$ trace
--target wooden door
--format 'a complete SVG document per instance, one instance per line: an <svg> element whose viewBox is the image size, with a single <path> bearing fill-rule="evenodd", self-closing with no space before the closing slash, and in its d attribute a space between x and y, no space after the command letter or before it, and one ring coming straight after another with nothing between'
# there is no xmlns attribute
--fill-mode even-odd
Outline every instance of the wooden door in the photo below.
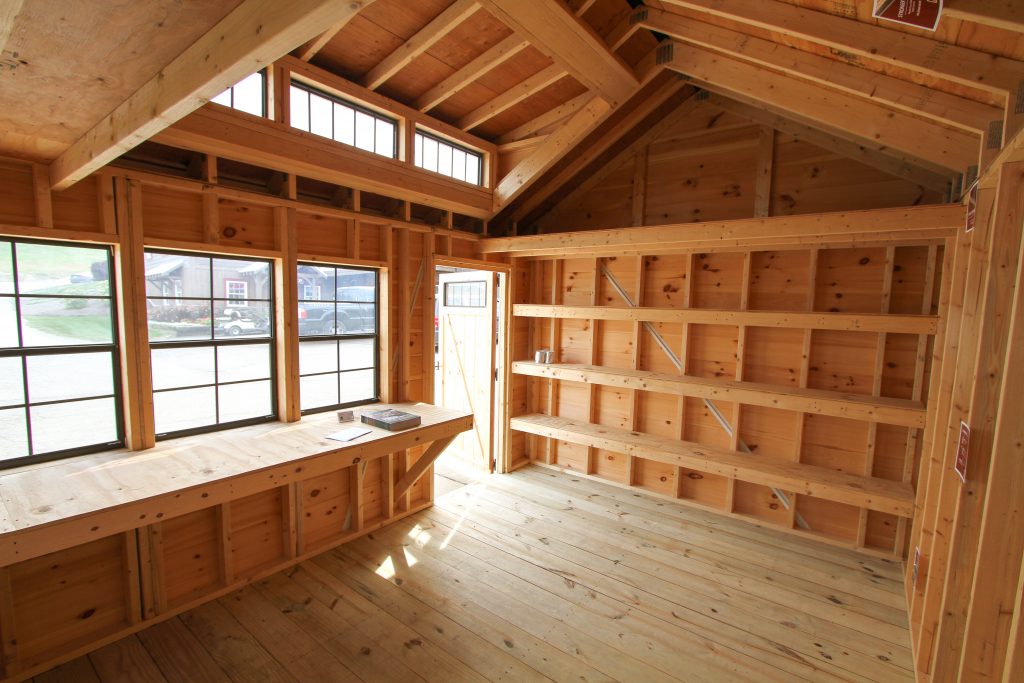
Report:
<svg viewBox="0 0 1024 683"><path fill-rule="evenodd" d="M493 471L493 408L496 337L496 326L494 300L495 273L482 271L441 273L438 278L438 309L441 406L471 411L474 416L474 429L459 435L446 452L475 467Z"/></svg>

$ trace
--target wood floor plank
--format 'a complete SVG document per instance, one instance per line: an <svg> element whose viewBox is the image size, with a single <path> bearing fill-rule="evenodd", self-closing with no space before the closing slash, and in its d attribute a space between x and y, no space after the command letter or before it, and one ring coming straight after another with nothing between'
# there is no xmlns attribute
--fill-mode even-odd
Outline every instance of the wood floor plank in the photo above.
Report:
<svg viewBox="0 0 1024 683"><path fill-rule="evenodd" d="M166 679L142 644L134 634L90 653L89 658L102 683L166 683Z"/></svg>
<svg viewBox="0 0 1024 683"><path fill-rule="evenodd" d="M609 573L628 585L647 589L659 585L666 596L674 588L696 598L707 614L715 614L720 621L744 623L744 614L753 614L755 619L750 628L765 626L770 631L778 626L816 636L820 635L844 648L855 650L871 657L911 667L909 646L899 647L891 641L852 629L842 623L844 615L834 613L835 620L819 616L821 608L835 612L838 607L823 597L816 601L767 581L755 582L725 569L723 565L695 561L689 551L674 555L669 562L644 547L631 548L606 526L563 516L517 499L513 499L487 490L479 490L471 496L454 496L438 503L438 507L464 513L470 509L464 501L471 500L473 520L486 524L489 519L509 520L521 527L518 532L560 552L561 556L574 561L590 557L599 560ZM802 609L813 602L820 603L820 608Z"/></svg>
<svg viewBox="0 0 1024 683"><path fill-rule="evenodd" d="M39 682L293 683L297 681L384 682L578 681L582 683L702 681L910 681L912 669L900 564L860 554L565 473L527 466L513 474L487 477L439 499L435 506L35 677Z"/></svg>
<svg viewBox="0 0 1024 683"><path fill-rule="evenodd" d="M169 683L222 683L230 680L226 673L219 667L210 654L178 618L172 618L137 633L139 639Z"/></svg>
<svg viewBox="0 0 1024 683"><path fill-rule="evenodd" d="M536 521L528 518L514 519L509 511L502 508L487 510L478 499L471 509L472 521L464 520L460 530L497 547L509 548L515 556L571 578L609 597L634 606L669 623L684 624L686 629L724 643L734 642L740 651L756 653L756 658L799 675L806 667L818 668L835 676L843 675L853 680L877 680L893 668L877 658L878 654L890 655L891 651L868 654L834 638L838 634L804 632L792 623L772 620L762 604L752 596L733 597L728 595L715 598L702 595L692 584L683 587L601 556L589 550L563 543L559 537L563 532L556 528L532 529ZM425 517L451 524L467 509L452 501L443 501Z"/></svg>

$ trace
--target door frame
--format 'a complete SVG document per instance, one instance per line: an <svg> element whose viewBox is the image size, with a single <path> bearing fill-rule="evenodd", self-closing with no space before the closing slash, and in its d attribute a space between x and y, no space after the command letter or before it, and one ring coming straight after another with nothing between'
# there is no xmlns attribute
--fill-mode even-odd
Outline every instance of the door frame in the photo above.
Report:
<svg viewBox="0 0 1024 683"><path fill-rule="evenodd" d="M511 356L510 340L512 308L511 300L512 266L508 264L480 261L473 259L437 255L434 259L434 282L438 281L436 266L441 266L493 272L497 273L497 282L492 295L496 297L499 290L503 293L499 306L496 302L494 309L498 317L496 328L498 336L499 351L494 355L500 371L491 375L492 414L492 447L495 451L494 455L495 473L506 473L510 471L511 458L510 449L510 436L508 406L510 398L511 380L510 374Z"/></svg>

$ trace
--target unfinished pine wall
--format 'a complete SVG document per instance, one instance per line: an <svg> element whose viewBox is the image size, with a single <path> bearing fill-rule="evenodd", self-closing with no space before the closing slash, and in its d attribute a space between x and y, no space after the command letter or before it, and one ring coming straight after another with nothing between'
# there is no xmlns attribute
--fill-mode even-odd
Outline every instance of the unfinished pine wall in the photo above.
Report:
<svg viewBox="0 0 1024 683"><path fill-rule="evenodd" d="M295 266L297 260L378 268L381 274L380 378L383 401L433 401L433 261L435 254L464 257L474 256L476 235L414 222L413 207L406 206L403 218L358 213L358 192L352 210L295 200L296 181L287 177L279 195L241 190L219 183L216 158L207 158L203 182L111 166L62 192L50 192L45 169L26 162L0 159L0 235L113 246L117 273L127 446L133 450L149 448L154 442L141 251L148 247L271 259L276 270L278 416L283 421L299 420ZM395 496L395 486L425 450L411 441L409 447L357 465L342 462L280 486L261 477L233 479L227 487L194 487L187 512L177 503L167 504L178 512L132 518L129 531L110 534L84 528L77 538L59 534L52 539L56 551L6 544L0 566L0 679L28 675L287 566L305 555L319 552L432 504L433 476L423 476L405 495ZM82 478L77 494L84 502L117 498L108 478ZM191 437L199 442L214 435Z"/></svg>
<svg viewBox="0 0 1024 683"><path fill-rule="evenodd" d="M945 189L928 174L899 176L907 171L905 165L842 142L804 126L766 115L760 110L714 95L698 97L684 102L672 115L601 169L588 176L535 223L539 232L733 219L759 215L793 215L833 211L920 205L945 201ZM529 230L534 224L528 220L520 226Z"/></svg>

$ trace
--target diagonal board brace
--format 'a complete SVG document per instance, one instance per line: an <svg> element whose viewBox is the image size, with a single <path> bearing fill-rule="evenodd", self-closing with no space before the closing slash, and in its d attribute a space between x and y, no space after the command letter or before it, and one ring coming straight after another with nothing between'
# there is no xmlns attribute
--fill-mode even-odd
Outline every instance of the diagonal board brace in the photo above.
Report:
<svg viewBox="0 0 1024 683"><path fill-rule="evenodd" d="M645 327L675 366L679 372L683 372L683 363L660 334L650 322L642 321ZM602 264L601 272L630 308L637 308L631 298L607 267ZM732 438L734 431L733 427L710 399L703 399L704 404L715 418L726 433ZM787 495L783 491L772 487L772 491L786 509L791 509L791 503ZM810 530L810 526L799 512L795 512L795 520L802 529ZM742 439L737 439L740 451L749 454L753 453Z"/></svg>

